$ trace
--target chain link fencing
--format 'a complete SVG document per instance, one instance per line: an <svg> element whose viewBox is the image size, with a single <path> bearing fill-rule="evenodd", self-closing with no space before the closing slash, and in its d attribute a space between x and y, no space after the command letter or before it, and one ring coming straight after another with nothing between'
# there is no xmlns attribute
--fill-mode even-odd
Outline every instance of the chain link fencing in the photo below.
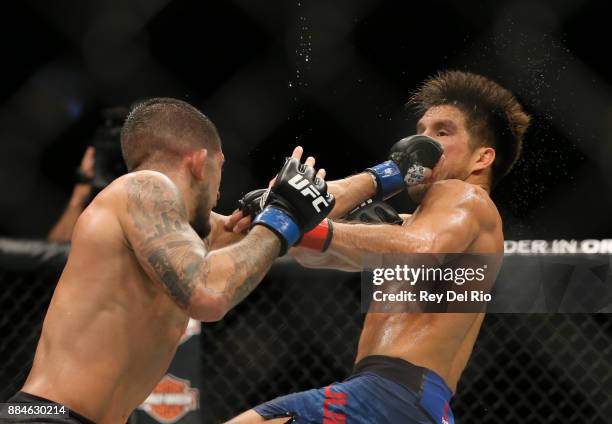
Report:
<svg viewBox="0 0 612 424"><path fill-rule="evenodd" d="M280 395L321 386L344 379L350 372L364 315L360 313L359 275L334 271L304 269L289 261L280 261L274 266L259 288L221 322L204 326L202 337L202 384L200 405L205 423L218 423L260 403ZM601 424L612 423L612 319L606 314L492 314L487 316L452 405L458 423L588 423ZM1 260L0 281L3 289L0 296L0 401L4 401L21 387L30 368L43 319L61 268L56 265L31 267L25 270L10 269Z"/></svg>

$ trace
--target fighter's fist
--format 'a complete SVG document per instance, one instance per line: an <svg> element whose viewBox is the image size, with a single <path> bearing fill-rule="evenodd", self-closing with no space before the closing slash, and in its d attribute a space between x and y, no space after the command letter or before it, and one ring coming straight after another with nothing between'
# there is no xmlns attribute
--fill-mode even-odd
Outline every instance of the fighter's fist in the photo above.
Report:
<svg viewBox="0 0 612 424"><path fill-rule="evenodd" d="M249 216L254 219L262 210L264 206L263 202L264 196L268 189L257 189L249 192L244 195L238 202L238 210L242 213L242 217L246 217Z"/></svg>
<svg viewBox="0 0 612 424"><path fill-rule="evenodd" d="M375 176L377 184L377 197L384 199L391 197L401 191L407 185L419 184L424 181L441 158L443 151L442 146L436 141L426 135L413 135L399 141L392 146L390 151L389 160L366 170Z"/></svg>
<svg viewBox="0 0 612 424"><path fill-rule="evenodd" d="M255 218L252 225L263 225L274 231L281 239L283 243L282 254L299 240L303 234L316 227L328 214L333 208L335 200L331 194L327 193L327 185L323 179L324 171L317 174L313 167L314 159L310 158L303 165L299 160L301 153L301 148L298 155L294 150L294 156L286 159L285 163L271 187L264 192L261 202L263 209Z"/></svg>
<svg viewBox="0 0 612 424"><path fill-rule="evenodd" d="M241 232L243 228L250 226L250 222L262 211L264 195L267 191L266 189L257 189L245 194L238 202L239 206L237 210L229 219L231 221L230 225L230 229L236 229ZM296 246L308 248L320 251L325 251L329 245L333 231L332 223L329 219L324 219L313 229L304 233L295 245Z"/></svg>
<svg viewBox="0 0 612 424"><path fill-rule="evenodd" d="M397 141L391 148L389 158L398 165L406 183L409 185L420 182L424 179L425 169L433 169L440 159L443 152L442 146L438 142L427 136L421 135L414 135Z"/></svg>
<svg viewBox="0 0 612 424"><path fill-rule="evenodd" d="M323 179L315 176L315 171L313 167L302 164L295 158L287 158L285 164L277 176L275 181L264 201L265 206L285 208L294 216L303 233L312 229L327 216L333 208L335 201L332 195L327 192L327 185Z"/></svg>

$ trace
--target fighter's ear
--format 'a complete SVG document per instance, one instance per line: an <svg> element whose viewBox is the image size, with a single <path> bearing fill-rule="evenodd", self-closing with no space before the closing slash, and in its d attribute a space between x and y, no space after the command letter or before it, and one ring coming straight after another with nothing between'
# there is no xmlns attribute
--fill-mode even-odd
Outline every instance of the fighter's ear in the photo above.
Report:
<svg viewBox="0 0 612 424"><path fill-rule="evenodd" d="M203 180L205 176L205 166L207 155L207 149L201 149L193 152L189 157L189 162L188 160L190 170L194 178L199 181Z"/></svg>
<svg viewBox="0 0 612 424"><path fill-rule="evenodd" d="M476 149L474 153L474 160L472 168L472 173L477 173L482 171L488 168L491 168L496 156L495 149L489 146L483 146Z"/></svg>

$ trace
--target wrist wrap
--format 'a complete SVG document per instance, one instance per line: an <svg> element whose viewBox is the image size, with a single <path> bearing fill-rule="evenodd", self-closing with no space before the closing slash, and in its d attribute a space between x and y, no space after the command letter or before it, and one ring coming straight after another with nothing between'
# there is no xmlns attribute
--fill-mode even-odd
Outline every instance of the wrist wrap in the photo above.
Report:
<svg viewBox="0 0 612 424"><path fill-rule="evenodd" d="M333 226L332 221L328 219L325 219L312 230L304 234L302 239L297 246L315 250L319 252L325 252L328 248L331 242L333 235Z"/></svg>
<svg viewBox="0 0 612 424"><path fill-rule="evenodd" d="M385 200L389 198L403 190L405 186L404 178L398 166L395 162L389 160L365 170L375 176L377 184L377 198Z"/></svg>
<svg viewBox="0 0 612 424"><path fill-rule="evenodd" d="M288 248L294 245L300 237L300 229L293 219L286 213L280 209L272 207L266 207L255 218L252 225L264 225L275 233L281 240L281 251L279 256L283 256L287 252Z"/></svg>

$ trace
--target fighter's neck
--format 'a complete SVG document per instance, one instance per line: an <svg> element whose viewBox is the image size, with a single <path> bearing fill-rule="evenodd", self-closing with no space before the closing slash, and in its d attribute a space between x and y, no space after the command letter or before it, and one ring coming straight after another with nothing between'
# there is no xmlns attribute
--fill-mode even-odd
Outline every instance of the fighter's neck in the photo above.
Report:
<svg viewBox="0 0 612 424"><path fill-rule="evenodd" d="M472 174L469 176L464 181L467 183L475 185L482 188L484 190L488 193L490 194L491 190L490 180L488 176Z"/></svg>

